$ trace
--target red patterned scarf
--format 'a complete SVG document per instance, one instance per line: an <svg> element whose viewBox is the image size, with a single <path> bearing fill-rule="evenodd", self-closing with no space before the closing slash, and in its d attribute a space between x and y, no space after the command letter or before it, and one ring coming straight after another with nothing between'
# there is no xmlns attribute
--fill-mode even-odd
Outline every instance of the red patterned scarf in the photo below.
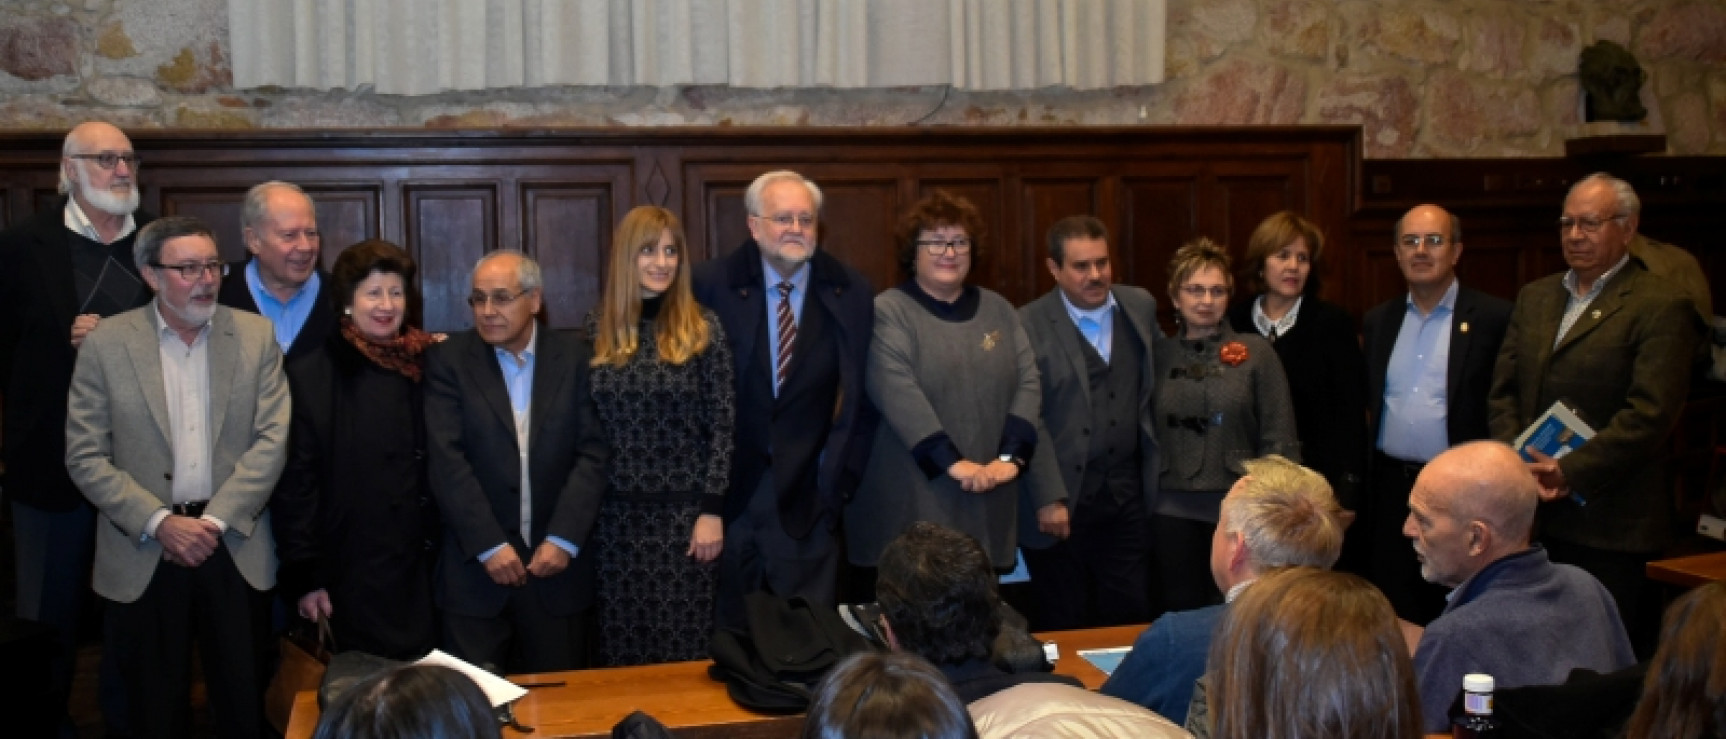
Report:
<svg viewBox="0 0 1726 739"><path fill-rule="evenodd" d="M407 327L400 336L388 341L379 342L363 335L357 328L350 317L341 317L341 331L344 338L370 360L381 367L398 372L415 382L421 380L423 354L426 348L436 342L432 335L417 328Z"/></svg>

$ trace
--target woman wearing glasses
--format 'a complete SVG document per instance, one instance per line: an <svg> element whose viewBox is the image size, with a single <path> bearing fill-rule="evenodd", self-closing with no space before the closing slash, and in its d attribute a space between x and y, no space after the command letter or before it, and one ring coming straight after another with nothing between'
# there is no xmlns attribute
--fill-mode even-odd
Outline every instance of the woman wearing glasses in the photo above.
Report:
<svg viewBox="0 0 1726 739"><path fill-rule="evenodd" d="M419 298L414 285L415 263L405 251L387 241L369 240L348 247L338 256L329 277L340 311L339 330L320 347L290 363L287 370L293 401L289 459L270 504L279 561L278 588L304 619L328 618L338 649L362 651L393 659L418 659L433 647L438 633L430 587L438 516L426 486L421 374L423 353L436 339L418 328Z"/></svg>
<svg viewBox="0 0 1726 739"><path fill-rule="evenodd" d="M1232 283L1229 257L1222 247L1202 237L1178 249L1168 266L1170 299L1178 314L1175 334L1155 339L1153 359L1159 374L1155 405L1163 468L1150 518L1161 611L1188 610L1221 601L1208 564L1222 499L1243 472L1241 462L1274 453L1298 462L1300 458L1287 380L1271 344L1253 333L1236 333L1225 319Z"/></svg>
<svg viewBox="0 0 1726 739"><path fill-rule="evenodd" d="M1366 366L1355 320L1345 309L1318 298L1317 266L1324 251L1324 236L1313 223L1290 211L1283 211L1266 218L1251 234L1245 260L1246 285L1258 297L1231 306L1228 319L1236 332L1260 334L1272 343L1288 379L1304 463L1326 477L1344 510L1357 511L1369 446L1366 437ZM1361 564L1352 561L1359 545L1351 536L1344 563L1350 569Z"/></svg>
<svg viewBox="0 0 1726 739"><path fill-rule="evenodd" d="M631 209L615 232L601 304L586 318L586 329L593 343L592 393L613 451L608 486L594 530L599 595L600 653L603 665L633 665L706 658L709 652L717 562L723 543L722 509L730 472L734 416L733 366L727 341L715 315L694 301L683 226L672 212L652 205Z"/></svg>
<svg viewBox="0 0 1726 739"><path fill-rule="evenodd" d="M866 375L868 396L883 416L859 491L846 509L848 559L856 565L873 568L886 544L914 521L932 521L964 532L979 540L996 569L1014 566L1022 486L1034 504L1040 526L1064 538L1066 531L1065 493L1051 454L1039 452L1039 427L1041 392L1033 351L1012 306L998 294L965 282L980 252L982 217L970 202L939 190L912 206L896 230L899 265L910 279L876 296L874 333Z"/></svg>

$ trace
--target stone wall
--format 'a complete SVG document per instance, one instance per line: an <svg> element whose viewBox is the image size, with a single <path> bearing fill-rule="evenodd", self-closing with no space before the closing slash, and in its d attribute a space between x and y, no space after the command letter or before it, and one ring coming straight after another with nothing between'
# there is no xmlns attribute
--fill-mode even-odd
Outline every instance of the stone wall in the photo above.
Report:
<svg viewBox="0 0 1726 739"><path fill-rule="evenodd" d="M406 97L359 91L233 90L223 0L0 0L0 128L60 130L82 119L103 118L128 128L186 129L403 127L454 128L681 125L1074 125L1362 123L1369 158L1562 156L1564 139L1586 133L1665 133L1671 154L1726 154L1726 0L1169 0L1167 83L1096 91L967 92L942 88L755 90L723 88L556 88ZM1581 124L1576 68L1579 50L1602 38L1630 47L1649 73L1642 97L1650 115L1641 125Z"/></svg>

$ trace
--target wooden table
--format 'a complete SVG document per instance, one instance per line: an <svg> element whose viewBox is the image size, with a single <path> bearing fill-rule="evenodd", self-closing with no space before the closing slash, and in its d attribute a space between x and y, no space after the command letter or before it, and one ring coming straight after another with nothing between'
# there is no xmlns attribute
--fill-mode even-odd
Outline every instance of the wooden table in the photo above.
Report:
<svg viewBox="0 0 1726 739"><path fill-rule="evenodd" d="M1686 588L1699 586L1714 582L1726 581L1726 551L1647 562L1646 567L1646 575L1651 579L1664 583Z"/></svg>
<svg viewBox="0 0 1726 739"><path fill-rule="evenodd" d="M563 682L563 686L533 689L515 705L518 722L537 730L525 735L506 728L504 736L549 739L556 737L609 737L611 727L634 710L643 710L676 731L680 737L713 737L774 738L795 736L803 724L802 715L772 716L743 709L730 699L723 684L707 677L708 660L635 667L594 669L510 677L516 683ZM1080 649L1129 646L1146 625L1138 625L1037 634L1040 639L1057 643L1060 652L1055 672L1076 677L1092 690L1100 686L1107 676L1077 654ZM314 691L298 694L286 734L287 739L307 739L313 735L319 715Z"/></svg>

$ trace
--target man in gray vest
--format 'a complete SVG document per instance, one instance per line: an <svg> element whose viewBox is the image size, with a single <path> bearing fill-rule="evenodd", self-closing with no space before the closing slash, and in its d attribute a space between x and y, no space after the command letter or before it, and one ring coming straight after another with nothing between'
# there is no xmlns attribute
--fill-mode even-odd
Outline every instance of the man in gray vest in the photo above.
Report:
<svg viewBox="0 0 1726 739"><path fill-rule="evenodd" d="M1054 443L1053 451L1070 497L1066 506L1038 511L1037 530L1020 532L1039 607L1037 626L1045 630L1143 622L1150 617L1146 576L1150 546L1147 517L1148 499L1156 490L1158 459L1150 408L1154 396L1153 339L1160 335L1154 297L1142 288L1114 285L1106 227L1093 216L1073 216L1055 223L1049 231L1047 265L1058 287L1020 309L1021 319L1035 353L1043 389L1042 420Z"/></svg>

